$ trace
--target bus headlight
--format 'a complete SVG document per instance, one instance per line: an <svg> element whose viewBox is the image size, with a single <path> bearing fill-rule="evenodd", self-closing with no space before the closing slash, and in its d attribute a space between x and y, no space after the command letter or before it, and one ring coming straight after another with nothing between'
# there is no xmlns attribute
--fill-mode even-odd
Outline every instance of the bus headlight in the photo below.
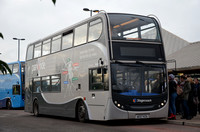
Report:
<svg viewBox="0 0 200 132"><path fill-rule="evenodd" d="M122 105L118 104L117 106L120 107Z"/></svg>

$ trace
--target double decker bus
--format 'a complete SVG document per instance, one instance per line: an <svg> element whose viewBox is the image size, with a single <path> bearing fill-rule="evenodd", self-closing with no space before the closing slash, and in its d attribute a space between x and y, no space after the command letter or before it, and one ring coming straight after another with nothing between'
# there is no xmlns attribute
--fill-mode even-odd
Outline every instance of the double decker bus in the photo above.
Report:
<svg viewBox="0 0 200 132"><path fill-rule="evenodd" d="M132 119L155 118L166 118L168 115L168 96L166 62L163 43L160 28L158 23L155 18L131 14L115 13L98 13L98 14L80 22L72 26L54 34L28 45L26 59L25 104L25 111L34 113L35 116L42 114L61 116L76 118L80 121L91 120L103 120Z"/></svg>
<svg viewBox="0 0 200 132"><path fill-rule="evenodd" d="M8 74L3 75L0 71L0 108L5 108L9 109L14 108L19 108L24 107L24 95L25 77L25 62L23 61L18 61L16 62L8 63L8 65L12 72L12 75Z"/></svg>

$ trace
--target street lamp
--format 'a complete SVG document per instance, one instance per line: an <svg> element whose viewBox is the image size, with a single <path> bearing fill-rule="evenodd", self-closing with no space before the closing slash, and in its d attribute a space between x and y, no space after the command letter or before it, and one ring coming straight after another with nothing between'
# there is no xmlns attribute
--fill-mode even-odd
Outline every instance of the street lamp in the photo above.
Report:
<svg viewBox="0 0 200 132"><path fill-rule="evenodd" d="M83 11L90 11L90 16L92 16L92 12L99 12L99 10L91 10L87 8L83 8Z"/></svg>
<svg viewBox="0 0 200 132"><path fill-rule="evenodd" d="M18 40L18 61L20 61L20 41L26 40L23 38L21 39L17 38L13 38L13 40Z"/></svg>

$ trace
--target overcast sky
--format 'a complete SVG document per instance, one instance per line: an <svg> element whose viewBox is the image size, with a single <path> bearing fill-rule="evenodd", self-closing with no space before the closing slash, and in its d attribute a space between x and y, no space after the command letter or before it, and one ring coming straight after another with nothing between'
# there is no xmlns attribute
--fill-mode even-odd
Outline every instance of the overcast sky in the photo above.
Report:
<svg viewBox="0 0 200 132"><path fill-rule="evenodd" d="M91 9L95 9L104 10L108 12L128 13L144 15L155 14L160 20L161 24L163 28L173 33L189 42L193 42L200 41L200 0L57 0L56 5L53 5L52 0L0 0L0 32L3 33L4 39L0 39L0 60L3 60L7 62L12 62L17 60L17 42L18 41L11 39L15 37L20 38L25 38L26 40L21 42L21 56L20 60L25 60L26 48L28 44L61 30L80 21L89 17L89 12L84 12L82 9L86 7Z"/></svg>

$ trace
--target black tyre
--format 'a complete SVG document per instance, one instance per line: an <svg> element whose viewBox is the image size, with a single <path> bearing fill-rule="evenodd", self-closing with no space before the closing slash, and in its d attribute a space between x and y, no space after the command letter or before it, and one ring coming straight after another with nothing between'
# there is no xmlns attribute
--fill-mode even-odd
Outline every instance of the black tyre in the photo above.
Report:
<svg viewBox="0 0 200 132"><path fill-rule="evenodd" d="M12 107L12 104L10 100L11 99L8 99L6 105L6 107L9 111Z"/></svg>
<svg viewBox="0 0 200 132"><path fill-rule="evenodd" d="M39 106L37 101L35 101L33 105L33 110L34 116L39 117Z"/></svg>
<svg viewBox="0 0 200 132"><path fill-rule="evenodd" d="M86 122L88 119L88 115L86 107L83 101L79 101L77 107L77 117L78 121L82 122Z"/></svg>

